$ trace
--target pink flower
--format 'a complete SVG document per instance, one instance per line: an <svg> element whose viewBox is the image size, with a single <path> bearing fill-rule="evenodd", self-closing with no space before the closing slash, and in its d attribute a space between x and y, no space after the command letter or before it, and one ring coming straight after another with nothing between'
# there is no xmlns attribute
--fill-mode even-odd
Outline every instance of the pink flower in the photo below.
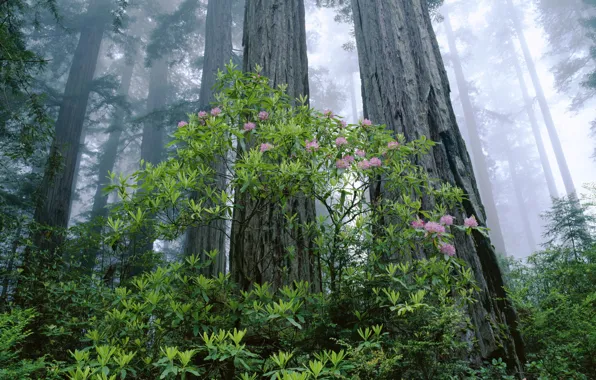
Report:
<svg viewBox="0 0 596 380"><path fill-rule="evenodd" d="M365 127L373 125L372 124L372 123L369 119L365 119L361 121L362 126L366 126Z"/></svg>
<svg viewBox="0 0 596 380"><path fill-rule="evenodd" d="M355 161L355 158L354 157L350 155L347 155L342 158L342 159L347 162L351 164L351 163Z"/></svg>
<svg viewBox="0 0 596 380"><path fill-rule="evenodd" d="M370 165L373 167L381 167L382 165L382 163L380 159L376 157L374 157L370 159Z"/></svg>
<svg viewBox="0 0 596 380"><path fill-rule="evenodd" d="M180 121L178 124L178 128L181 128L186 126L189 124L185 121Z"/></svg>
<svg viewBox="0 0 596 380"><path fill-rule="evenodd" d="M340 123L340 128L342 128L342 129L347 127L347 122L344 120L343 119Z"/></svg>
<svg viewBox="0 0 596 380"><path fill-rule="evenodd" d="M329 109L325 109L327 110L324 110L324 115L329 118L333 118L334 116L333 111Z"/></svg>
<svg viewBox="0 0 596 380"><path fill-rule="evenodd" d="M319 149L319 145L316 139L314 139L311 141L306 140L305 145L306 143L306 150L309 152L316 151Z"/></svg>
<svg viewBox="0 0 596 380"><path fill-rule="evenodd" d="M454 220L453 216L449 215L445 215L440 218L440 223L446 226L448 226L452 225Z"/></svg>
<svg viewBox="0 0 596 380"><path fill-rule="evenodd" d="M370 162L366 159L358 163L358 167L361 169L365 170L370 168L371 166Z"/></svg>
<svg viewBox="0 0 596 380"><path fill-rule="evenodd" d="M198 113L198 117L201 118L206 118L207 116L207 112L203 111L201 111Z"/></svg>
<svg viewBox="0 0 596 380"><path fill-rule="evenodd" d="M264 143L260 145L260 150L261 152L265 152L270 150L274 148L275 147L271 144L267 143Z"/></svg>
<svg viewBox="0 0 596 380"><path fill-rule="evenodd" d="M471 217L467 218L464 219L464 226L467 227L478 227L478 223L475 217L475 216L472 215Z"/></svg>
<svg viewBox="0 0 596 380"><path fill-rule="evenodd" d="M366 154L364 150L356 149L355 154L360 157L365 157Z"/></svg>
<svg viewBox="0 0 596 380"><path fill-rule="evenodd" d="M244 130L248 132L249 131L251 131L256 128L256 125L254 123L250 122L244 124Z"/></svg>
<svg viewBox="0 0 596 380"><path fill-rule="evenodd" d="M342 159L336 161L336 167L339 169L344 169L348 168L350 164L344 160Z"/></svg>
<svg viewBox="0 0 596 380"><path fill-rule="evenodd" d="M431 233L435 233L440 234L445 233L445 227L438 223L434 222L428 222L424 227L427 232Z"/></svg>
<svg viewBox="0 0 596 380"><path fill-rule="evenodd" d="M339 137L335 140L336 146L338 146L347 145L348 143L347 139L344 137Z"/></svg>
<svg viewBox="0 0 596 380"><path fill-rule="evenodd" d="M420 229L424 228L425 224L425 222L423 220L419 219L416 220L411 222L411 226L416 229Z"/></svg>
<svg viewBox="0 0 596 380"><path fill-rule="evenodd" d="M210 111L211 115L215 117L219 116L222 112L222 110L218 107L214 108Z"/></svg>
<svg viewBox="0 0 596 380"><path fill-rule="evenodd" d="M445 243L441 243L439 247L440 252L446 255L450 256L454 256L456 252L456 251L455 247L451 244Z"/></svg>
<svg viewBox="0 0 596 380"><path fill-rule="evenodd" d="M391 149L397 149L399 147L399 143L396 141L392 141L388 143L388 148Z"/></svg>
<svg viewBox="0 0 596 380"><path fill-rule="evenodd" d="M268 112L264 111L260 111L262 112L259 112L258 116L261 121L263 121L268 120L269 116Z"/></svg>

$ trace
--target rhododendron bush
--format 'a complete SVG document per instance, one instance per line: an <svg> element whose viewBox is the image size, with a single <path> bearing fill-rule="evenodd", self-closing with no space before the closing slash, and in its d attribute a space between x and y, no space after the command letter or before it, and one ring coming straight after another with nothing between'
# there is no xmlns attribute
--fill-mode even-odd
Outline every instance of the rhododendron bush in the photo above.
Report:
<svg viewBox="0 0 596 380"><path fill-rule="evenodd" d="M321 292L313 292L313 285L303 281L278 286L255 282L245 289L232 281L229 272L207 277L205 270L220 252L208 252L203 261L200 252L153 268L148 264L146 273L123 281L113 290L103 284L63 283L52 293L61 299L77 299L84 323L67 322L55 335L70 338L69 355L48 370L71 379L116 379L125 378L306 379L493 378L504 374L504 365L498 360L488 369L467 360L476 349L466 312L476 298L477 292L472 272L466 267L452 243L453 234L482 230L471 215L464 221L451 215L462 215L460 204L464 193L430 177L418 163L428 154L434 143L424 138L409 142L367 119L350 125L328 110L322 113L308 107L305 99L290 100L281 89L269 88L268 79L255 73L242 73L231 67L219 76L217 103L210 112L197 112L180 122L171 145L172 157L157 166L147 165L129 177L113 175L112 191L122 200L108 218L109 233L104 238L116 252L124 251L132 236L143 234L153 239L172 240L182 235L188 227L234 218L234 195L244 194L257 201L274 203L283 209L291 198L300 195L316 201L322 211L315 221L302 227L313 241ZM369 189L380 186L397 195L394 199L370 199ZM213 162L225 162L225 172L215 170ZM297 222L294 215L286 213L287 226ZM67 319L63 310L56 309L56 318ZM290 261L293 248L287 247Z"/></svg>

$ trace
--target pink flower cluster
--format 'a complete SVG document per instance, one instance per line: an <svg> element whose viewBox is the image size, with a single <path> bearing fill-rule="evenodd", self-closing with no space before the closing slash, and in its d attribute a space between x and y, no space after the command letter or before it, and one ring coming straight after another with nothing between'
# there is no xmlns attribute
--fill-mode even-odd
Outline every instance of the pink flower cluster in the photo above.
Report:
<svg viewBox="0 0 596 380"><path fill-rule="evenodd" d="M391 149L397 149L399 147L399 143L396 141L392 141L388 143L388 148Z"/></svg>
<svg viewBox="0 0 596 380"><path fill-rule="evenodd" d="M271 144L267 143L264 143L260 145L260 150L262 153L270 150L274 148L275 147Z"/></svg>
<svg viewBox="0 0 596 380"><path fill-rule="evenodd" d="M370 159L370 163L371 167L381 167L382 165L382 163L380 159L376 157L374 157Z"/></svg>
<svg viewBox="0 0 596 380"><path fill-rule="evenodd" d="M178 128L181 128L186 126L189 124L185 121L180 121L178 124Z"/></svg>
<svg viewBox="0 0 596 380"><path fill-rule="evenodd" d="M440 223L446 226L450 226L453 225L454 220L453 216L449 215L445 215L440 218Z"/></svg>
<svg viewBox="0 0 596 380"><path fill-rule="evenodd" d="M264 111L260 111L262 112L259 112L258 117L261 121L265 121L268 120L269 116L268 112Z"/></svg>
<svg viewBox="0 0 596 380"><path fill-rule="evenodd" d="M206 118L207 116L207 112L203 111L201 111L198 113L198 117L202 119Z"/></svg>
<svg viewBox="0 0 596 380"><path fill-rule="evenodd" d="M371 126L372 125L372 121L368 119L365 119L361 121L361 125L365 127Z"/></svg>
<svg viewBox="0 0 596 380"><path fill-rule="evenodd" d="M325 110L324 111L324 116L328 117L329 118L333 118L335 116L332 110L328 109L327 109Z"/></svg>
<svg viewBox="0 0 596 380"><path fill-rule="evenodd" d="M348 163L350 164L355 161L355 158L353 156L349 155L345 155L342 159Z"/></svg>
<svg viewBox="0 0 596 380"><path fill-rule="evenodd" d="M360 157L365 157L366 154L364 150L356 149L355 152L356 155Z"/></svg>
<svg viewBox="0 0 596 380"><path fill-rule="evenodd" d="M478 227L478 223L474 215L464 219L464 226L467 227L471 228Z"/></svg>
<svg viewBox="0 0 596 380"><path fill-rule="evenodd" d="M343 145L347 145L348 143L347 139L344 137L338 137L335 141L337 147L339 147Z"/></svg>
<svg viewBox="0 0 596 380"><path fill-rule="evenodd" d="M425 225L425 223L424 221L420 219L417 219L411 222L411 226L416 229L423 229Z"/></svg>
<svg viewBox="0 0 596 380"><path fill-rule="evenodd" d="M244 130L248 132L253 130L257 127L256 126L255 124L251 122L248 122L244 124Z"/></svg>
<svg viewBox="0 0 596 380"><path fill-rule="evenodd" d="M371 166L369 161L365 159L365 160L362 161L358 163L358 168L362 169L363 170L369 169Z"/></svg>
<svg viewBox="0 0 596 380"><path fill-rule="evenodd" d="M306 140L305 145L306 143L306 149L308 152L317 151L319 148L319 144L317 140L315 139L314 139L311 141Z"/></svg>
<svg viewBox="0 0 596 380"><path fill-rule="evenodd" d="M222 110L218 107L216 107L212 109L210 113L211 113L211 115L215 117L219 116L222 112Z"/></svg>
<svg viewBox="0 0 596 380"><path fill-rule="evenodd" d="M340 121L340 128L342 128L342 129L347 127L347 122L345 120L341 120L343 121Z"/></svg>
<svg viewBox="0 0 596 380"><path fill-rule="evenodd" d="M341 159L336 161L336 167L339 169L345 169L349 167L350 165L350 163L343 159Z"/></svg>
<svg viewBox="0 0 596 380"><path fill-rule="evenodd" d="M450 256L454 256L456 252L456 251L455 247L451 244L445 243L444 242L440 244L439 248L440 252L446 255Z"/></svg>
<svg viewBox="0 0 596 380"><path fill-rule="evenodd" d="M444 226L436 222L429 222L425 224L424 228L427 232L431 233L442 234L446 231Z"/></svg>

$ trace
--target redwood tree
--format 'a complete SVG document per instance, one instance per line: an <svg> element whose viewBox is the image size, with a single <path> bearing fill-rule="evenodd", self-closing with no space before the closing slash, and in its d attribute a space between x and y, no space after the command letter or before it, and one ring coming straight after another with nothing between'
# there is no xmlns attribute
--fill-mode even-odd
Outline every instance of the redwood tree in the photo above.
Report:
<svg viewBox="0 0 596 380"><path fill-rule="evenodd" d="M213 88L215 84L217 71L225 68L225 64L229 63L232 58L232 0L209 0L206 19L205 49L201 85L199 109L204 110L209 108L210 103L214 101ZM207 252L217 250L219 254L208 271L209 274L223 273L226 268L225 252L226 234L226 224L224 220L216 220L205 226L193 226L188 229L186 236L185 251L186 255L199 254L205 261ZM225 188L225 176L226 172L225 157L220 157L218 161L213 163L215 178L213 185L220 189ZM192 196L198 197L199 193Z"/></svg>
<svg viewBox="0 0 596 380"><path fill-rule="evenodd" d="M320 275L313 252L313 244L303 225L315 220L315 200L299 196L288 199L284 204L263 203L250 198L247 194L238 192L236 196L232 229L230 257L230 267L232 275L239 285L245 288L254 283L270 282L275 288L299 280L309 281L315 291L320 289ZM246 0L243 43L244 49L244 71L254 71L257 65L263 68L262 74L270 78L272 86L287 85L287 93L293 98L309 95L308 70L305 24L304 0ZM291 227L283 213L297 216ZM294 252L287 251L290 247L294 248ZM243 154L242 147L237 154Z"/></svg>
<svg viewBox="0 0 596 380"><path fill-rule="evenodd" d="M485 226L486 216L479 194L471 162L462 137L459 131L449 97L450 88L429 13L428 6L425 0L352 0L357 46L359 55L365 116L377 123L384 123L397 134L403 134L408 141L424 136L438 142L431 155L421 161L430 174L459 187L466 193L467 198L464 203L464 212L456 216L475 215L481 224ZM480 233L476 232L469 236L459 233L454 236L458 257L466 261L473 271L480 290L479 300L469 312L474 327L481 357L504 357L511 369L520 369L524 359L523 343L517 328L517 316L503 288L503 280L494 249L489 239ZM380 185L373 190L371 197L389 196Z"/></svg>

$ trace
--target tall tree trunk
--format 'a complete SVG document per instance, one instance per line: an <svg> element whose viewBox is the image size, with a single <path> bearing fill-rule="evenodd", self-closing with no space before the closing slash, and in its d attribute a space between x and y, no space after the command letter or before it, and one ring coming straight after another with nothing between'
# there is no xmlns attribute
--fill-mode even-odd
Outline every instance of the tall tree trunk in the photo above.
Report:
<svg viewBox="0 0 596 380"><path fill-rule="evenodd" d="M355 123L358 122L359 114L358 116L357 99L355 85L354 76L355 72L350 72L350 82L349 80L350 90L351 106L353 122Z"/></svg>
<svg viewBox="0 0 596 380"><path fill-rule="evenodd" d="M223 70L232 58L232 0L210 0L208 4L206 23L205 49L200 96L200 108L205 111L214 99L213 88L216 82L216 76L219 69ZM185 254L199 254L203 260L207 260L206 253L217 249L218 253L214 263L207 270L207 274L214 275L226 272L226 254L225 250L226 238L226 220L216 220L205 226L191 227L187 231L185 247ZM213 185L221 190L225 189L225 176L226 172L225 157L220 157L214 162L215 176ZM193 194L196 199L201 194Z"/></svg>
<svg viewBox="0 0 596 380"><path fill-rule="evenodd" d="M517 10L514 6L512 0L506 0L509 10L522 50L536 93L536 94L552 144L565 187L568 196L576 196L576 191L575 186L568 166L566 160L562 146L550 111L550 107L547 101L539 78L537 72L534 61L529 49L525 36L523 27L517 14Z"/></svg>
<svg viewBox="0 0 596 380"><path fill-rule="evenodd" d="M161 118L154 115L148 118L144 123L142 134L141 151L141 161L147 164L156 165L160 163L163 155L164 135L164 126ZM160 58L153 61L150 72L149 92L147 102L147 112L150 116L153 112L161 111L165 107L167 102L168 82L168 75L169 69L167 60L164 58ZM139 274L145 269L145 265L140 258L148 252L152 251L154 241L150 227L132 237L131 246L128 253L129 255L126 265L122 270L124 277L131 277Z"/></svg>
<svg viewBox="0 0 596 380"><path fill-rule="evenodd" d="M522 224L526 242L527 242L530 254L533 253L536 248L536 242L534 238L534 234L532 229L526 202L523 195L523 191L517 171L517 165L519 160L514 157L511 143L507 141L507 146L506 151L508 163L510 178L513 185L517 206Z"/></svg>
<svg viewBox="0 0 596 380"><path fill-rule="evenodd" d="M465 122L470 140L470 146L472 153L472 159L475 163L474 167L482 200L486 209L487 219L487 224L490 229L491 240L495 246L496 251L506 255L506 248L498 213L487 163L482 146L482 142L478 128L475 111L470 97L468 85L465 78L461 61L457 48L456 41L448 13L448 7L446 4L443 9L444 11L444 24L457 84L459 91L459 95L463 110Z"/></svg>
<svg viewBox="0 0 596 380"><path fill-rule="evenodd" d="M99 159L98 170L98 176L91 214L91 220L107 216L107 205L108 197L103 192L104 188L108 185L108 178L109 174L114 168L116 160L121 136L123 132L123 125L126 112L124 108L118 107L115 112L109 130L108 138L102 148L103 151ZM119 95L125 98L128 96L134 69L136 55L130 59L125 58L126 62L122 72L121 81L119 89ZM91 252L87 252L88 256L83 259L83 267L89 269L93 269L97 257L98 251L94 250ZM94 232L99 234L101 232L98 227Z"/></svg>
<svg viewBox="0 0 596 380"><path fill-rule="evenodd" d="M539 125L534 112L532 99L529 94L527 86L519 60L519 59L511 41L509 42L512 52L512 58L523 97L527 114L529 119L541 162L546 182L551 198L558 198L558 192L550 164L548 158L542 137Z"/></svg>
<svg viewBox="0 0 596 380"><path fill-rule="evenodd" d="M274 288L300 280L308 281L314 290L320 290L320 273L313 252L313 243L301 225L315 221L315 201L302 196L297 196L288 200L285 205L269 204L263 205L244 194L236 193L230 257L230 265L233 278L243 287L247 288L254 283L270 282ZM253 71L258 64L263 68L263 75L269 77L273 86L287 84L287 93L294 98L304 95L309 95L308 70L305 24L305 13L303 0L247 0L246 5L243 43L244 47L244 71ZM295 226L291 231L284 216L284 212L297 215ZM296 248L291 258L287 249L291 247ZM249 219L256 208L257 213Z"/></svg>
<svg viewBox="0 0 596 380"><path fill-rule="evenodd" d="M481 224L485 224L485 214L478 191L471 162L455 118L449 96L450 90L448 80L428 11L426 0L352 0L357 44L360 64L365 116L377 123L384 123L397 134L403 134L408 141L424 136L440 143L432 149L432 154L422 159L421 163L432 175L460 188L468 195L463 205L468 215L475 214ZM523 343L517 328L517 316L503 288L504 283L495 252L488 238L477 231L470 236L458 232L454 238L458 256L470 266L474 273L478 286L482 289L479 302L471 306L470 313L481 355L485 357L504 357L510 369L521 370L524 359ZM382 187L379 192L370 195L374 197L383 196Z"/></svg>
<svg viewBox="0 0 596 380"><path fill-rule="evenodd" d="M35 221L42 226L48 226L34 235L34 244L41 250L46 250L54 257L56 249L62 244L65 235L59 230L67 228L70 209L74 177L85 115L92 81L96 67L99 52L108 14L101 1L94 0L90 6L84 21L77 48L74 55L56 125L55 134L39 195L34 217ZM28 258L26 256L24 265L26 268Z"/></svg>

